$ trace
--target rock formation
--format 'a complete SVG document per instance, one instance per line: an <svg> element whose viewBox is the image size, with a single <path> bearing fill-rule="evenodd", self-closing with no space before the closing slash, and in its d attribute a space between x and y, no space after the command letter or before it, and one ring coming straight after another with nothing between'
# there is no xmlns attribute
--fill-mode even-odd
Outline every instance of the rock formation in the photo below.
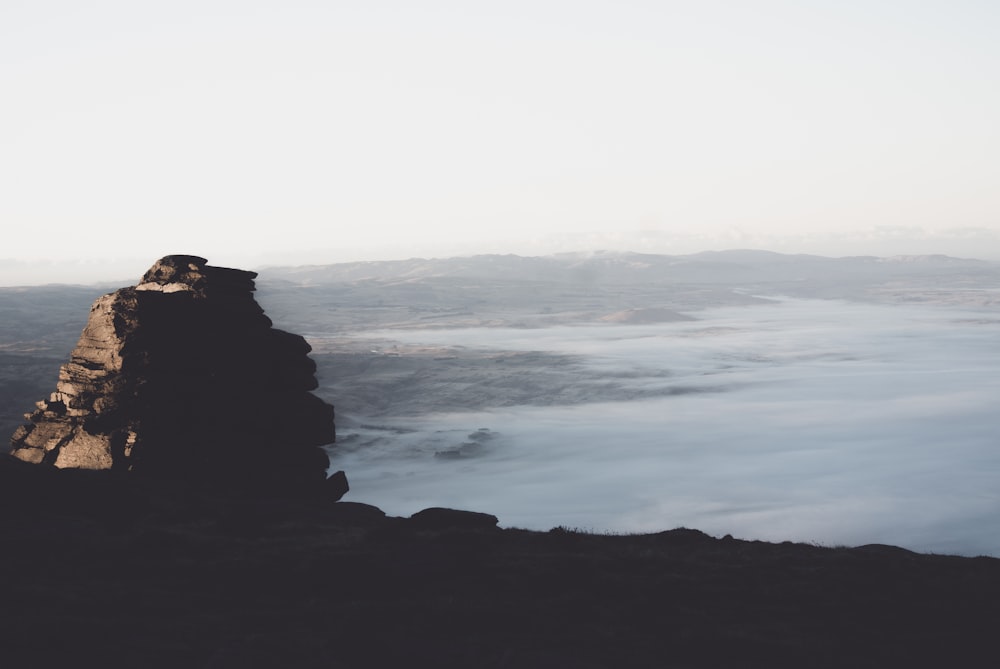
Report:
<svg viewBox="0 0 1000 669"><path fill-rule="evenodd" d="M219 485L275 485L293 487L325 479L329 460L322 446L334 440L333 408L310 392L317 387L314 362L307 356L311 349L303 337L275 329L253 297L255 272L209 266L202 257L175 255L160 259L135 285L98 298L69 362L62 366L55 392L34 411L12 437L12 455L27 462L65 468L122 470L148 476Z"/></svg>

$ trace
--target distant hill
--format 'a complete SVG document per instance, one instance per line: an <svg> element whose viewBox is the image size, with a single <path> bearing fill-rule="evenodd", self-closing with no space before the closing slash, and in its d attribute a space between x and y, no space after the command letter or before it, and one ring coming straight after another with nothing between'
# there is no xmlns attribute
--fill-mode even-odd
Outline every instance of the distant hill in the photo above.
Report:
<svg viewBox="0 0 1000 669"><path fill-rule="evenodd" d="M482 255L463 257L359 262L289 267L267 267L260 270L263 279L288 281L308 285L376 280L412 281L433 278L466 278L574 283L698 282L719 284L826 279L833 275L856 278L892 277L911 274L952 275L960 272L1000 276L1000 264L981 260L955 258L941 255L880 257L866 256L835 258L803 254L792 255L756 250L730 250L676 256L622 252L571 253L537 257L510 255Z"/></svg>

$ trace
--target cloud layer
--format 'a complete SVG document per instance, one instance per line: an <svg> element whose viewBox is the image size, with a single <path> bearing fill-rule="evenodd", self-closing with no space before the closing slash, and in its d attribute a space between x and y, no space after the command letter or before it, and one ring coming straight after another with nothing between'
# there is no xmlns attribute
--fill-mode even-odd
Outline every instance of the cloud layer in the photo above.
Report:
<svg viewBox="0 0 1000 669"><path fill-rule="evenodd" d="M392 514L405 515L434 504L494 512L503 525L545 529L559 525L611 532L655 531L683 526L745 538L842 544L889 543L920 551L1000 555L1000 412L996 411L1000 390L1000 314L967 310L866 305L834 301L786 300L774 306L718 309L700 313L699 321L637 326L583 326L534 330L492 329L391 332L398 341L499 349L556 351L583 356L587 374L616 379L624 398L632 391L648 399L545 407L543 387L536 404L471 413L442 413L342 430L333 467L347 469L354 499L376 504ZM666 391L649 399L651 389Z"/></svg>

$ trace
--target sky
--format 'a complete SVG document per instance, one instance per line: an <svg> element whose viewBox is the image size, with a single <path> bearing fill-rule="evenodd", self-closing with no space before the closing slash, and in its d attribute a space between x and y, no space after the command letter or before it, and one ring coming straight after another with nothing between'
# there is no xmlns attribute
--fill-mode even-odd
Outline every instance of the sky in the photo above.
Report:
<svg viewBox="0 0 1000 669"><path fill-rule="evenodd" d="M131 278L169 252L202 255L214 264L246 267L481 253L541 253L611 249L675 253L724 248L755 248L834 255L937 252L1000 259L1000 39L1000 4L984 0L719 0L679 1L507 0L503 2L246 0L150 1L5 0L0 6L0 217L0 283Z"/></svg>

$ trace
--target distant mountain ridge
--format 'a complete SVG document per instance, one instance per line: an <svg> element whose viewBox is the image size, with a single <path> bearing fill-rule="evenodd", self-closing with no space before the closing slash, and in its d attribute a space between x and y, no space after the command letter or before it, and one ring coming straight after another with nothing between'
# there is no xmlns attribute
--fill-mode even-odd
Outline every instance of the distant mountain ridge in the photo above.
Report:
<svg viewBox="0 0 1000 669"><path fill-rule="evenodd" d="M309 285L377 280L407 281L434 278L459 278L576 283L694 282L719 283L800 280L815 278L828 278L833 274L855 277L906 274L918 271L922 274L973 272L1000 273L1000 264L981 260L957 258L943 255L897 256L888 257L856 256L837 258L800 254L783 254L769 251L736 249L727 251L710 251L687 255L665 255L610 251L559 254L547 256L481 255L458 257L355 262L318 265L266 267L260 270L263 278Z"/></svg>

